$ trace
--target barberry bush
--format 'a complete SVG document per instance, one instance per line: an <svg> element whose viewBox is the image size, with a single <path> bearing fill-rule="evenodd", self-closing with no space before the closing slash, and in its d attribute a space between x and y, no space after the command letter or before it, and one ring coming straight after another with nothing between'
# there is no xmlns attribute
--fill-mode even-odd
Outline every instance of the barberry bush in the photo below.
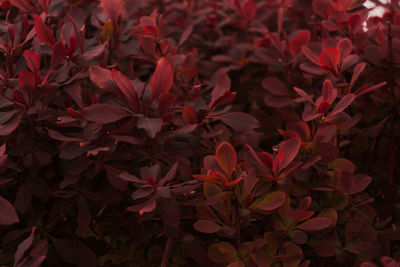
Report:
<svg viewBox="0 0 400 267"><path fill-rule="evenodd" d="M264 267L327 266L396 267L400 258L399 116L400 112L400 8L399 1L329 0L23 0L0 0L0 265L19 267L52 266L195 266ZM379 17L372 16L371 9L379 8L384 14Z"/></svg>

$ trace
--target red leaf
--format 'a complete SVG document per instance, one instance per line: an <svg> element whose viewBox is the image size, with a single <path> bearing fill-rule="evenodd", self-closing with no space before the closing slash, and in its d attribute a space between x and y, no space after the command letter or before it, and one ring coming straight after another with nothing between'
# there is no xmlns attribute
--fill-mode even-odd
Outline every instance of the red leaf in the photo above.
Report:
<svg viewBox="0 0 400 267"><path fill-rule="evenodd" d="M350 85L351 88L357 80L361 73L362 73L366 66L366 63L362 62L362 63L357 64L354 69Z"/></svg>
<svg viewBox="0 0 400 267"><path fill-rule="evenodd" d="M19 222L19 219L15 209L11 203L7 200L0 196L0 212L1 210L0 217L0 225L11 225Z"/></svg>
<svg viewBox="0 0 400 267"><path fill-rule="evenodd" d="M24 255L24 254L31 246L33 242L35 230L35 227L32 227L32 230L30 236L19 244L17 248L17 250L14 256L14 266L17 266L18 264L21 260Z"/></svg>
<svg viewBox="0 0 400 267"><path fill-rule="evenodd" d="M237 158L235 149L233 147L230 143L226 142L222 142L217 148L216 153L216 158L218 162L219 165L226 174L230 176L232 173L236 166Z"/></svg>
<svg viewBox="0 0 400 267"><path fill-rule="evenodd" d="M76 137L70 137L63 135L60 133L56 131L51 130L47 128L46 128L50 137L56 140L68 142L80 142L84 141L84 139Z"/></svg>
<svg viewBox="0 0 400 267"><path fill-rule="evenodd" d="M338 113L343 111L345 109L354 101L355 97L355 95L353 94L347 94L338 102L330 114L329 114L330 116Z"/></svg>
<svg viewBox="0 0 400 267"><path fill-rule="evenodd" d="M235 130L241 132L252 130L259 127L259 123L257 119L256 119L252 116L246 113L242 112L231 112L229 113L228 113L216 116L213 116L213 118L218 119L222 121L226 124L233 128Z"/></svg>
<svg viewBox="0 0 400 267"><path fill-rule="evenodd" d="M349 190L349 194L356 194L361 192L365 190L371 182L372 181L372 177L365 175L355 175L354 178L354 183L350 191Z"/></svg>
<svg viewBox="0 0 400 267"><path fill-rule="evenodd" d="M209 105L210 109L218 105L222 104L220 100L220 99L225 97L225 95L229 97L229 93L233 94L229 91L231 86L231 81L228 75L224 72L217 78L216 84L213 90L212 91L211 101ZM225 103L228 101L224 101ZM232 98L233 99L234 95Z"/></svg>
<svg viewBox="0 0 400 267"><path fill-rule="evenodd" d="M154 73L150 85L150 96L148 104L149 103L150 103L156 98L169 91L173 83L173 72L171 66L166 58L162 57L163 58L159 59Z"/></svg>
<svg viewBox="0 0 400 267"><path fill-rule="evenodd" d="M0 136L6 136L10 134L18 127L22 117L23 113L22 112L14 116L4 124L0 125Z"/></svg>
<svg viewBox="0 0 400 267"><path fill-rule="evenodd" d="M191 107L187 105L185 105L183 109L182 115L184 120L186 124L196 124L198 121L197 114L195 110Z"/></svg>
<svg viewBox="0 0 400 267"><path fill-rule="evenodd" d="M398 262L396 262L393 258L386 256L384 256L380 258L381 261L384 266L385 267L398 267L400 266Z"/></svg>
<svg viewBox="0 0 400 267"><path fill-rule="evenodd" d="M27 63L27 65L30 71L31 71L37 75L39 73L40 65L40 60L37 54L30 50L25 50L23 55Z"/></svg>
<svg viewBox="0 0 400 267"><path fill-rule="evenodd" d="M325 229L331 226L332 224L332 220L329 218L320 217L316 217L308 220L305 222L297 226L296 228L309 232L317 231Z"/></svg>
<svg viewBox="0 0 400 267"><path fill-rule="evenodd" d="M318 59L319 63L322 68L326 68L336 74L338 69L338 65L340 58L340 54L338 49L336 48L328 48L324 50L323 50L318 57Z"/></svg>
<svg viewBox="0 0 400 267"><path fill-rule="evenodd" d="M110 70L103 68L99 66L91 66L89 69L90 79L95 85L104 90L112 92L118 95L117 91L118 92L116 87L112 79L111 72Z"/></svg>
<svg viewBox="0 0 400 267"><path fill-rule="evenodd" d="M129 116L129 114L122 110L116 107L109 104L92 104L84 109L84 118L89 121L105 124L115 122L125 117Z"/></svg>
<svg viewBox="0 0 400 267"><path fill-rule="evenodd" d="M258 201L252 202L254 203L250 206L253 206L257 209L264 211L271 211L277 209L282 206L285 201L286 197L286 193L281 191L277 191L266 195L263 197Z"/></svg>
<svg viewBox="0 0 400 267"><path fill-rule="evenodd" d="M51 61L48 73L49 72L51 71L61 63L64 59L66 55L66 50L64 45L61 40L60 42L55 43L53 48Z"/></svg>
<svg viewBox="0 0 400 267"><path fill-rule="evenodd" d="M156 134L160 131L163 125L163 120L159 118L155 118L139 117L137 124L137 127L145 130L149 137L154 138L155 138Z"/></svg>
<svg viewBox="0 0 400 267"><path fill-rule="evenodd" d="M22 11L26 13L40 14L40 11L33 5L27 0L9 0L9 2L13 5L17 7Z"/></svg>
<svg viewBox="0 0 400 267"><path fill-rule="evenodd" d="M319 61L318 56L314 53L306 46L301 46L301 50L304 55L313 63L317 65L320 65Z"/></svg>
<svg viewBox="0 0 400 267"><path fill-rule="evenodd" d="M117 25L118 19L121 14L122 6L122 2L119 0L101 0L101 6L108 17L112 20L114 27Z"/></svg>
<svg viewBox="0 0 400 267"><path fill-rule="evenodd" d="M49 46L53 46L56 41L47 25L44 24L40 16L36 16L34 22L34 26L36 33L38 39Z"/></svg>
<svg viewBox="0 0 400 267"><path fill-rule="evenodd" d="M323 84L322 92L322 96L323 100L329 103L330 105L334 101L337 95L337 92L334 92L334 87L332 83L329 79L326 79Z"/></svg>
<svg viewBox="0 0 400 267"><path fill-rule="evenodd" d="M351 54L352 50L352 44L351 40L347 38L342 38L338 43L337 47L339 51L340 57L340 58L344 59L349 55Z"/></svg>
<svg viewBox="0 0 400 267"><path fill-rule="evenodd" d="M137 92L134 86L130 80L124 75L122 73L115 69L113 69L111 73L111 77L114 82L119 88L125 96L127 98L128 102L133 110L137 110L139 107L139 100Z"/></svg>
<svg viewBox="0 0 400 267"><path fill-rule="evenodd" d="M262 81L262 86L270 93L274 95L281 96L285 96L290 95L290 94L286 87L280 80L275 77L271 76L266 78Z"/></svg>
<svg viewBox="0 0 400 267"><path fill-rule="evenodd" d="M221 230L221 226L211 221L207 220L200 220L196 222L193 225L196 230L203 233L209 233L209 234L217 232L220 230Z"/></svg>
<svg viewBox="0 0 400 267"><path fill-rule="evenodd" d="M283 158L280 164L279 169L280 171L284 169L286 167L294 160L298 153L301 145L298 139L296 138L292 138L287 140L280 143L279 148L279 152L283 152Z"/></svg>
<svg viewBox="0 0 400 267"><path fill-rule="evenodd" d="M257 5L253 0L246 0L243 5L241 9L241 12L244 19L249 20L254 17L255 13L256 13Z"/></svg>
<svg viewBox="0 0 400 267"><path fill-rule="evenodd" d="M78 83L74 83L71 85L69 85L64 88L64 90L68 95L71 99L73 99L76 104L81 108L83 108L82 95L82 88L80 84Z"/></svg>
<svg viewBox="0 0 400 267"><path fill-rule="evenodd" d="M302 45L303 46L307 46L310 40L311 34L309 30L306 30L302 31L298 34L290 41L289 46L289 52L290 52L292 56L296 56L301 50Z"/></svg>

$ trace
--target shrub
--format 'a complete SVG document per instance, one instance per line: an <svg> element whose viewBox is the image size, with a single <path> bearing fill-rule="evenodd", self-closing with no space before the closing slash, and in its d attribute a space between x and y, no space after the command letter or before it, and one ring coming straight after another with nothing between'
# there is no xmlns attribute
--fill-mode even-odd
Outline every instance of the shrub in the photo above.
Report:
<svg viewBox="0 0 400 267"><path fill-rule="evenodd" d="M400 255L398 163L400 79L400 7L396 1L390 3L372 2L384 10L383 17L372 17L363 0L263 1L254 0L144 1L122 0L38 0L1 0L0 5L1 26L0 59L0 265L11 266L241 266L399 266Z"/></svg>

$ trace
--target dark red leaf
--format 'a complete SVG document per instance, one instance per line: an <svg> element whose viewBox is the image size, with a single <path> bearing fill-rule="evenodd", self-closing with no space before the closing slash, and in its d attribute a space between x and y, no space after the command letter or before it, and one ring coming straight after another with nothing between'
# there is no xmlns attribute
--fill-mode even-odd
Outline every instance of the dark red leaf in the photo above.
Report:
<svg viewBox="0 0 400 267"><path fill-rule="evenodd" d="M237 157L236 156L236 152L230 143L226 142L222 142L217 148L216 153L216 158L218 162L219 165L226 174L230 176L235 168L236 166Z"/></svg>
<svg viewBox="0 0 400 267"><path fill-rule="evenodd" d="M286 193L281 191L277 191L268 194L256 201L249 207L254 208L264 211L270 211L275 210L281 207L285 201L286 197Z"/></svg>
<svg viewBox="0 0 400 267"><path fill-rule="evenodd" d="M23 113L22 112L18 114L13 116L12 118L5 123L1 125L0 126L0 136L6 136L10 134L18 127L22 117Z"/></svg>
<svg viewBox="0 0 400 267"><path fill-rule="evenodd" d="M289 52L290 52L292 56L296 56L301 50L301 47L304 46L306 47L308 44L310 40L311 34L309 30L303 30L292 39L289 44Z"/></svg>
<svg viewBox="0 0 400 267"><path fill-rule="evenodd" d="M259 127L259 123L257 119L256 119L252 116L246 113L242 112L231 112L229 113L228 113L216 116L213 116L213 118L218 119L222 121L226 124L233 128L235 130L241 132L252 130Z"/></svg>
<svg viewBox="0 0 400 267"><path fill-rule="evenodd" d="M171 66L166 58L162 57L162 58L158 60L157 65L150 84L150 97L148 103L151 103L152 101L160 96L165 93L169 91L173 83L173 72Z"/></svg>
<svg viewBox="0 0 400 267"><path fill-rule="evenodd" d="M185 105L183 109L182 115L184 120L186 124L194 124L198 122L197 115L196 111L191 107L187 105Z"/></svg>
<svg viewBox="0 0 400 267"><path fill-rule="evenodd" d="M253 0L246 0L243 5L241 9L241 12L244 19L249 20L254 17L255 13L256 13L257 5Z"/></svg>
<svg viewBox="0 0 400 267"><path fill-rule="evenodd" d="M325 229L331 226L332 224L332 220L329 218L320 217L316 217L308 220L305 222L297 226L296 228L309 232L317 231Z"/></svg>
<svg viewBox="0 0 400 267"><path fill-rule="evenodd" d="M279 152L283 152L283 158L281 162L280 163L279 170L283 170L286 167L294 160L298 153L301 145L298 139L296 138L291 138L291 139L284 141L279 144Z"/></svg>
<svg viewBox="0 0 400 267"><path fill-rule="evenodd" d="M30 50L25 50L23 54L28 66L29 70L37 75L39 73L40 65L40 60L37 54Z"/></svg>
<svg viewBox="0 0 400 267"><path fill-rule="evenodd" d="M30 236L19 244L17 248L17 250L14 256L14 262L15 266L21 261L23 257L25 252L31 247L34 239L35 227L32 227L32 230Z"/></svg>
<svg viewBox="0 0 400 267"><path fill-rule="evenodd" d="M217 232L220 230L221 230L221 226L211 221L207 220L197 220L193 225L196 230L203 233L207 233L209 234Z"/></svg>
<svg viewBox="0 0 400 267"><path fill-rule="evenodd" d="M29 0L8 0L11 4L16 6L17 7L22 11L26 13L40 14L40 12L38 9L38 8L31 4Z"/></svg>
<svg viewBox="0 0 400 267"><path fill-rule="evenodd" d="M40 16L36 16L35 19L34 23L34 27L36 32L37 38L42 42L48 45L49 46L53 46L56 41L47 25L44 24Z"/></svg>
<svg viewBox="0 0 400 267"><path fill-rule="evenodd" d="M275 77L271 76L266 78L262 81L262 86L270 93L274 95L281 96L285 96L290 95L290 94L286 87L280 80Z"/></svg>
<svg viewBox="0 0 400 267"><path fill-rule="evenodd" d="M122 3L121 0L101 0L101 6L108 17L112 20L114 28L117 25L118 19L121 14L122 7Z"/></svg>
<svg viewBox="0 0 400 267"><path fill-rule="evenodd" d="M220 104L221 104L219 100L230 93L231 81L228 75L225 72L220 75L219 75L217 79L216 84L212 92L211 99L209 106L210 109ZM223 101L226 102L228 101Z"/></svg>
<svg viewBox="0 0 400 267"><path fill-rule="evenodd" d="M19 222L19 219L15 209L11 203L7 200L0 196L0 211L1 209L0 218L0 225L11 225Z"/></svg>
<svg viewBox="0 0 400 267"><path fill-rule="evenodd" d="M338 70L338 66L340 58L340 54L338 49L336 48L327 48L320 53L318 57L318 61L321 67L324 68L328 69L336 74Z"/></svg>
<svg viewBox="0 0 400 267"><path fill-rule="evenodd" d="M143 129L145 130L149 137L154 138L155 138L156 134L160 131L163 125L163 120L159 118L155 118L139 117L138 119L137 126L138 128Z"/></svg>
<svg viewBox="0 0 400 267"><path fill-rule="evenodd" d="M345 109L354 101L355 97L355 95L353 94L347 94L338 102L330 114L331 115L333 115L343 111Z"/></svg>
<svg viewBox="0 0 400 267"><path fill-rule="evenodd" d="M137 110L139 107L139 100L137 92L134 86L130 80L124 75L122 73L115 69L113 69L111 73L111 77L114 82L119 88L125 96L127 98L128 102L133 110Z"/></svg>
<svg viewBox="0 0 400 267"><path fill-rule="evenodd" d="M83 109L85 110L84 111L84 117L86 120L99 123L104 124L115 122L125 117L129 116L129 114L117 107L113 106L109 104L93 104Z"/></svg>

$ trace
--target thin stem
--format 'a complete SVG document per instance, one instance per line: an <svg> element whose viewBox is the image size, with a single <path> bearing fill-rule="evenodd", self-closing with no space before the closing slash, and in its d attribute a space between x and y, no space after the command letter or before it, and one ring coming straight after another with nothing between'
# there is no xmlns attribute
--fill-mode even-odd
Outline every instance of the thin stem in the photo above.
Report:
<svg viewBox="0 0 400 267"><path fill-rule="evenodd" d="M168 238L163 255L161 265L161 267L167 267L169 262L170 256L172 250L173 244L174 241L172 237L168 237Z"/></svg>
<svg viewBox="0 0 400 267"><path fill-rule="evenodd" d="M236 248L239 250L240 245L241 241L241 226L240 221L239 204L240 204L238 199L236 199L235 204L235 213L236 227L236 231L235 238Z"/></svg>

